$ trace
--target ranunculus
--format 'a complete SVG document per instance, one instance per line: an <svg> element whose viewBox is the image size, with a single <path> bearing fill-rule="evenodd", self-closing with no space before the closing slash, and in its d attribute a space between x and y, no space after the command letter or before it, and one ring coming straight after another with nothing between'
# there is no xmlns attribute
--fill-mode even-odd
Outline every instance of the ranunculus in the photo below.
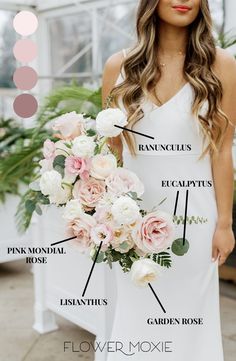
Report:
<svg viewBox="0 0 236 361"><path fill-rule="evenodd" d="M65 159L65 167L67 171L68 172L72 174L79 175L82 180L85 180L89 178L90 161L86 159L75 156L70 156Z"/></svg>
<svg viewBox="0 0 236 361"><path fill-rule="evenodd" d="M150 259L144 258L145 259L141 259L134 262L131 268L131 278L134 283L138 286L145 287L149 282L153 282L157 277L160 272L159 270L160 268L155 262Z"/></svg>
<svg viewBox="0 0 236 361"><path fill-rule="evenodd" d="M74 186L73 191L73 197L76 199L80 199L81 203L89 208L94 208L105 192L105 184L104 182L91 177L89 179L84 181L80 180L77 181Z"/></svg>
<svg viewBox="0 0 236 361"><path fill-rule="evenodd" d="M71 236L76 236L76 241L75 239L76 245L78 245L82 250L86 250L89 246L90 247L92 243L90 233L91 233L91 229L96 225L96 222L92 216L87 215L86 219L83 219L79 218L69 222L68 225L68 235Z"/></svg>
<svg viewBox="0 0 236 361"><path fill-rule="evenodd" d="M128 196L121 196L121 197L117 199L114 203L111 208L111 212L114 218L115 222L120 225L126 225L134 223L139 217L140 215L140 210L136 202Z"/></svg>
<svg viewBox="0 0 236 361"><path fill-rule="evenodd" d="M44 141L43 148L43 154L46 160L47 159L53 159L55 156L55 143L53 142L49 139L48 139Z"/></svg>
<svg viewBox="0 0 236 361"><path fill-rule="evenodd" d="M157 253L163 251L169 247L173 241L174 233L174 226L172 216L162 211L155 211L144 216L141 224L139 228L134 232L133 237L137 245L143 252L148 253Z"/></svg>
<svg viewBox="0 0 236 361"><path fill-rule="evenodd" d="M84 158L88 158L93 156L94 154L95 144L92 138L85 135L82 135L77 137L73 140L72 147L72 151L75 156Z"/></svg>
<svg viewBox="0 0 236 361"><path fill-rule="evenodd" d="M97 225L91 229L91 239L96 245L100 245L101 241L103 242L102 247L103 250L107 249L108 245L109 245L113 238L113 233L112 228L105 224L99 224Z"/></svg>
<svg viewBox="0 0 236 361"><path fill-rule="evenodd" d="M46 195L54 194L56 190L58 190L61 188L62 178L60 174L55 170L51 170L43 173L40 179L40 189L43 194Z"/></svg>
<svg viewBox="0 0 236 361"><path fill-rule="evenodd" d="M117 125L123 127L128 124L127 121L127 117L125 113L123 112L118 108L107 108L98 113L97 117L96 118L96 125L97 131L101 136L108 137L116 137L124 130L116 127L114 126Z"/></svg>
<svg viewBox="0 0 236 361"><path fill-rule="evenodd" d="M130 192L136 192L139 198L144 192L144 188L143 184L134 172L130 171L129 170L124 168L119 167L113 171L110 175L110 176L106 178L105 182L108 188L108 190L117 195L119 195L124 194Z"/></svg>
<svg viewBox="0 0 236 361"><path fill-rule="evenodd" d="M103 180L109 176L113 170L117 168L117 162L116 158L113 154L109 154L105 155L98 154L92 158L91 165L91 174L94 178Z"/></svg>
<svg viewBox="0 0 236 361"><path fill-rule="evenodd" d="M55 119L53 127L53 129L60 132L63 138L64 139L69 140L73 139L78 136L81 135L84 129L83 122L84 124L84 119L83 114L78 114L74 111L62 115Z"/></svg>
<svg viewBox="0 0 236 361"><path fill-rule="evenodd" d="M68 201L64 209L63 214L63 218L69 221L76 219L74 218L79 218L83 212L83 210L80 201L77 199L73 199L69 201Z"/></svg>

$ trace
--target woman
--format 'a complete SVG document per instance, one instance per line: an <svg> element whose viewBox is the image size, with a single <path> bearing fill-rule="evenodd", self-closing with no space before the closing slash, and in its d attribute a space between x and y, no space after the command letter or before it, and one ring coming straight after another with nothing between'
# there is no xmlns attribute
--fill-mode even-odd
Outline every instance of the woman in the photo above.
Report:
<svg viewBox="0 0 236 361"><path fill-rule="evenodd" d="M138 361L160 360L177 361L223 361L219 309L218 266L223 264L234 247L235 243L232 227L233 174L232 155L232 145L236 115L236 64L234 58L225 51L216 47L212 36L211 17L207 0L141 0L137 11L137 42L129 51L116 53L107 60L103 76L103 98L104 106L118 106L127 113L129 122L127 128L152 136L153 140L143 136L124 131L122 139L118 138L111 145L118 150L123 160L124 166L136 172L145 185L146 190L143 198L145 209L151 209L167 196L166 201L160 206L164 210L173 214L178 190L177 215L184 215L186 203L188 216L203 217L205 222L186 226L186 236L190 245L189 252L182 257L174 256L171 269L167 270L152 286L164 308L160 307L150 288L140 289L132 284L129 276L116 267L117 287L117 302L111 340L118 342L119 347L108 354L108 361L120 361L128 359ZM180 225L177 229L179 237L183 237L183 229Z"/></svg>

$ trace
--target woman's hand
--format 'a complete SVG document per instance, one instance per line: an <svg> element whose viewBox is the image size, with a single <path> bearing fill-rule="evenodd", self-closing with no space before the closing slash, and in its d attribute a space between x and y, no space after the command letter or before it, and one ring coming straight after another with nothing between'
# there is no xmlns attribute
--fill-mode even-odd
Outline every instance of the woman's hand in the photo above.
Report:
<svg viewBox="0 0 236 361"><path fill-rule="evenodd" d="M216 228L213 239L212 257L212 261L216 261L216 260L219 256L219 266L220 266L225 263L226 260L235 247L235 239L233 231L231 226L226 226L226 227L218 225Z"/></svg>

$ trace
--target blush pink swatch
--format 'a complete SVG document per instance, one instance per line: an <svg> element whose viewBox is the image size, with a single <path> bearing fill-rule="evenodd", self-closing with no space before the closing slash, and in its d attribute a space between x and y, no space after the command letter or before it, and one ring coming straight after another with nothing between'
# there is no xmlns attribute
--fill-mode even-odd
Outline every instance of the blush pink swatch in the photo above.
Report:
<svg viewBox="0 0 236 361"><path fill-rule="evenodd" d="M29 62L35 59L37 55L37 48L36 43L29 39L21 39L16 42L14 47L13 50L14 55L17 60L21 62Z"/></svg>

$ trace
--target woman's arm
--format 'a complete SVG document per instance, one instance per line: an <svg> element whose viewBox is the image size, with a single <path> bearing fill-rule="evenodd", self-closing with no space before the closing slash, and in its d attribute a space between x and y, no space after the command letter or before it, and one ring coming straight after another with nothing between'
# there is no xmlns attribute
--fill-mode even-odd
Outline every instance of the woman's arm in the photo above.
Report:
<svg viewBox="0 0 236 361"><path fill-rule="evenodd" d="M219 256L219 265L222 265L234 248L235 244L235 240L232 228L233 189L234 179L232 152L232 147L236 121L236 60L224 51L220 50L218 53L218 59L217 70L223 86L223 90L222 109L226 114L231 122L225 135L223 143L218 155L212 159L212 164L213 176L215 188L218 213L218 219L213 241L212 257L214 262Z"/></svg>
<svg viewBox="0 0 236 361"><path fill-rule="evenodd" d="M105 64L103 72L102 85L102 100L103 108L107 107L106 106L106 101L118 77L123 59L123 52L121 51L119 52L114 54L110 57L108 59ZM122 142L119 136L115 138L110 138L109 143L112 149L117 152L119 157L120 161L122 161ZM112 104L109 106L112 107Z"/></svg>

